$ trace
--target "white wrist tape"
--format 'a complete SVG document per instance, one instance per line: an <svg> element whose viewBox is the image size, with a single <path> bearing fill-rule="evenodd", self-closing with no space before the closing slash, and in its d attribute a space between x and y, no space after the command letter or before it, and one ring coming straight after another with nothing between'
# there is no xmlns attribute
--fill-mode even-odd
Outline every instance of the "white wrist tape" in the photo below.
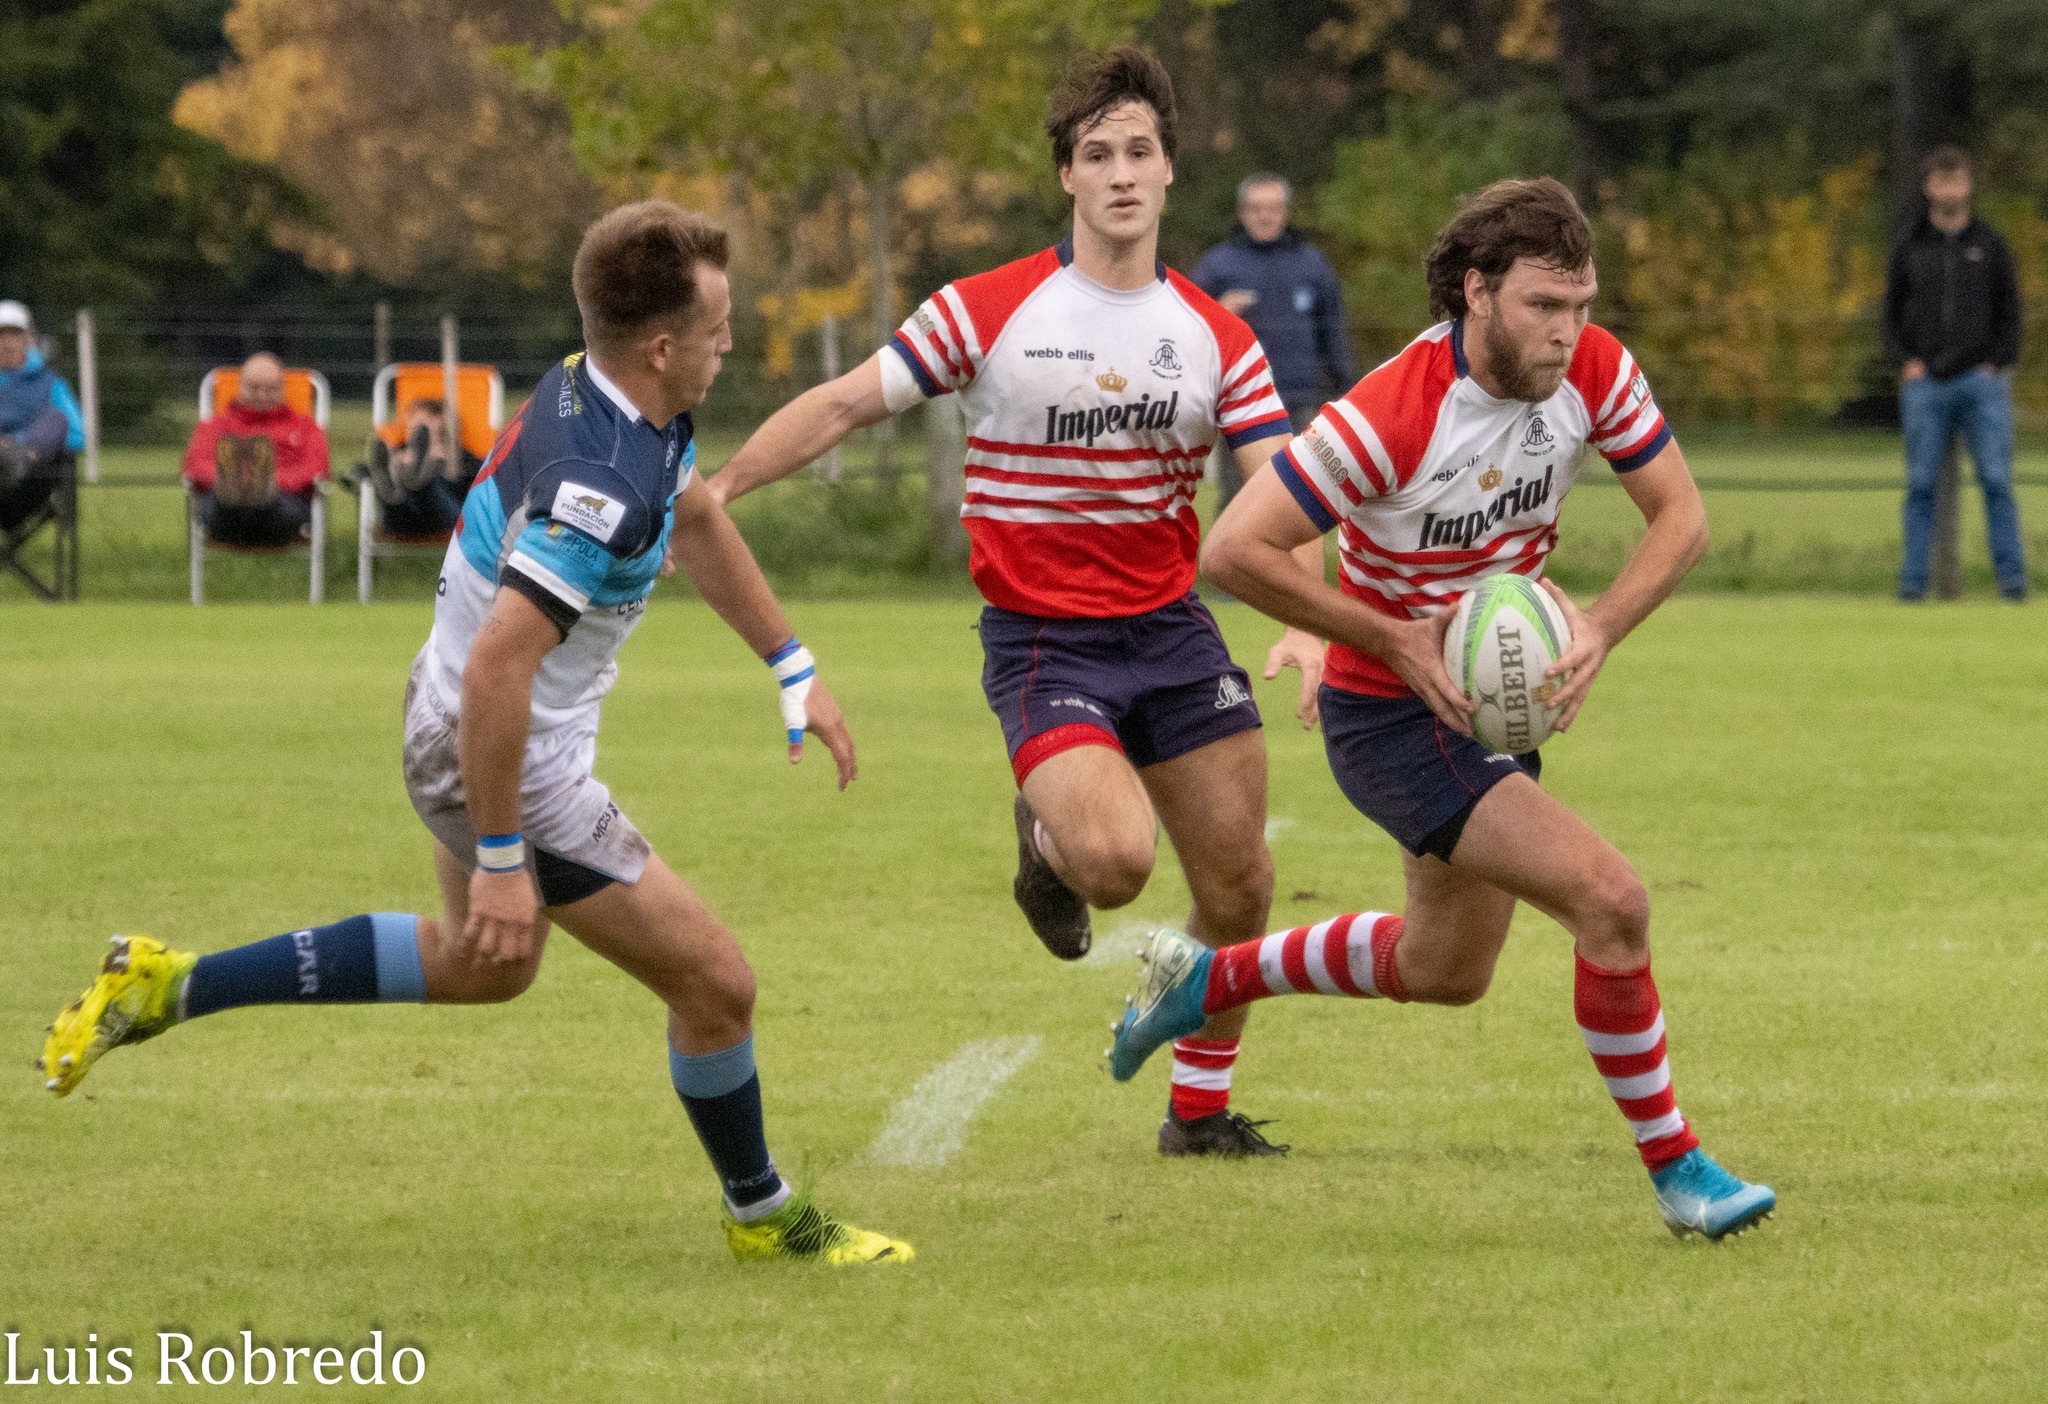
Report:
<svg viewBox="0 0 2048 1404"><path fill-rule="evenodd" d="M806 701L813 683L815 668L813 654L793 639L766 659L780 686L780 706L789 744L798 745L808 724Z"/></svg>
<svg viewBox="0 0 2048 1404"><path fill-rule="evenodd" d="M522 836L515 834L508 836L490 836L479 839L476 848L476 861L479 869L494 873L517 871L525 866L525 846Z"/></svg>

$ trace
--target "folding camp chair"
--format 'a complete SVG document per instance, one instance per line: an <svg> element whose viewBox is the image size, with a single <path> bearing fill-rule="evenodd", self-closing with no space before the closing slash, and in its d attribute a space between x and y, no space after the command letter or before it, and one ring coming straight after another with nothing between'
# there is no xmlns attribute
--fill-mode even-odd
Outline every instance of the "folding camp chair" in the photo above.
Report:
<svg viewBox="0 0 2048 1404"><path fill-rule="evenodd" d="M193 606L203 605L203 562L207 549L245 554L274 554L299 548L295 546L247 547L208 539L198 514L196 493L187 483L186 498L190 552L190 596ZM309 414L323 431L328 423L331 396L326 378L316 370L295 368L284 370L285 405L303 414ZM324 600L325 481L317 483L311 500L309 601L316 606ZM209 420L235 398L239 389L240 371L236 366L211 369L202 380L198 401L199 420Z"/></svg>
<svg viewBox="0 0 2048 1404"><path fill-rule="evenodd" d="M404 426L408 407L421 400L446 400L445 370L441 363L387 364L379 373L373 385L373 434L394 450L405 442ZM463 450L480 460L488 457L505 412L503 379L494 367L477 363L457 366L457 429ZM383 506L369 482L359 483L358 599L367 605L373 597L374 559L412 554L438 554L445 550L448 532L425 538L397 536L384 529Z"/></svg>
<svg viewBox="0 0 2048 1404"><path fill-rule="evenodd" d="M77 600L79 592L79 542L76 456L66 451L51 464L48 471L56 477L51 496L33 509L19 524L0 533L0 567L19 577L37 597L47 601ZM45 527L52 528L52 563L50 575L45 576L23 559L24 550Z"/></svg>

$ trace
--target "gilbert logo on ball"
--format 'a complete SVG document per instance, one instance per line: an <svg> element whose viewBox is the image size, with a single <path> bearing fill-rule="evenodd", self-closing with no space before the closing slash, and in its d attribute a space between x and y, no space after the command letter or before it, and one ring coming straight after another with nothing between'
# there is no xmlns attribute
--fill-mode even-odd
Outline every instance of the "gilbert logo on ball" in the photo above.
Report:
<svg viewBox="0 0 2048 1404"><path fill-rule="evenodd" d="M1570 647L1570 633L1561 609L1535 581L1512 573L1490 576L1460 598L1444 641L1444 662L1451 679L1477 706L1472 722L1475 738L1495 752L1520 755L1534 750L1551 736L1555 717L1548 704L1565 679L1545 677L1545 670Z"/></svg>

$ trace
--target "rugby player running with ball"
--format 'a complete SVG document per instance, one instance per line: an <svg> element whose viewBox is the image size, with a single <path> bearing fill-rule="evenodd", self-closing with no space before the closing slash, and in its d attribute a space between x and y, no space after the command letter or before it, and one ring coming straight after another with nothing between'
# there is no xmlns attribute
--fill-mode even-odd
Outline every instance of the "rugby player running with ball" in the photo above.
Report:
<svg viewBox="0 0 2048 1404"><path fill-rule="evenodd" d="M1706 1156L1675 1102L1648 944L1649 902L1642 882L1621 853L1539 785L1539 757L1495 755L1471 737L1472 705L1446 671L1441 648L1457 596L1498 571L1538 578L1555 540L1559 505L1584 446L1598 448L1645 519L1647 532L1608 591L1583 612L1545 579L1571 630L1571 644L1551 668L1559 730L1570 726L1610 650L1666 599L1705 550L1705 510L1684 459L1629 352L1587 318L1597 290L1590 228L1568 190L1547 179L1496 183L1466 201L1426 258L1433 311L1444 319L1330 405L1246 487L1210 533L1202 564L1225 589L1287 625L1332 639L1319 700L1329 763L1346 798L1404 846L1406 913L1353 913L1212 953L1173 931L1152 940L1143 995L1120 1023L1111 1053L1113 1075L1127 1080L1162 1042L1266 995L1318 993L1464 1006L1486 993L1518 899L1553 917L1575 938L1575 1011L1585 1044L1630 1127L1668 1228L1718 1238L1750 1227L1776 1205L1769 1187L1743 1183ZM1340 528L1341 592L1298 567L1299 549Z"/></svg>
<svg viewBox="0 0 2048 1404"><path fill-rule="evenodd" d="M791 762L800 760L804 731L817 733L835 759L841 789L855 776L855 751L841 714L724 509L695 472L690 410L704 399L730 346L726 233L665 201L614 209L585 232L572 272L587 347L548 372L497 441L470 494L444 562L431 635L413 665L405 703L404 776L414 807L433 836L443 916L369 913L199 957L141 936L116 937L97 980L52 1026L40 1063L50 1092L67 1096L103 1053L222 1009L269 1003L492 1003L516 998L535 978L550 925L557 925L649 987L666 1005L671 1081L722 1184L727 1242L739 1259L793 1257L853 1264L908 1260L911 1245L834 1220L781 1179L767 1149L752 1041L753 975L734 937L657 854L592 773L601 700L617 678L616 655L637 623L669 550L711 608L764 659L779 686Z"/></svg>
<svg viewBox="0 0 2048 1404"><path fill-rule="evenodd" d="M1149 881L1162 822L1194 895L1189 932L1219 947L1263 931L1274 877L1265 838L1266 757L1246 674L1234 664L1209 612L1193 592L1200 529L1192 503L1219 433L1250 473L1283 445L1291 428L1258 342L1246 324L1157 259L1159 229L1177 143L1172 81L1158 61L1130 47L1076 57L1049 102L1054 165L1075 206L1072 235L1054 248L942 288L918 308L888 345L850 373L804 393L769 419L709 483L725 501L799 470L853 431L945 393L959 394L968 430L963 516L971 542L971 572L987 603L980 622L986 698L1001 722L1019 792L1013 807L1020 857L1013 893L1035 933L1057 957L1079 959L1091 946L1090 909L1126 906ZM1234 1009L1181 1032L1161 1154L1266 1155L1281 1152L1227 1103L1245 1012ZM1290 633L1267 662L1301 667L1308 696L1321 661L1321 641Z"/></svg>

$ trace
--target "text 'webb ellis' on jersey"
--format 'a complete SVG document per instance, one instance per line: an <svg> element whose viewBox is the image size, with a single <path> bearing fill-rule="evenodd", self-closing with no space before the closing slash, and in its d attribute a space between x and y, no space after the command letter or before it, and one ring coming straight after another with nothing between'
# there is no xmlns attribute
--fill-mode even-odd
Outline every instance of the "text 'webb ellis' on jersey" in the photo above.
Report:
<svg viewBox="0 0 2048 1404"><path fill-rule="evenodd" d="M658 577L673 520L673 504L695 470L691 418L679 414L667 426L654 427L581 351L548 371L499 437L472 488L442 566L434 626L426 647L426 676L450 714L459 712L463 669L500 585L523 593L556 625L563 641L544 657L532 689L533 730L547 730L594 708L616 680L616 654L636 624Z"/></svg>
<svg viewBox="0 0 2048 1404"><path fill-rule="evenodd" d="M1199 529L1192 503L1218 434L1233 448L1287 432L1288 421L1259 344L1247 325L1164 265L1151 285L1130 291L1107 288L1075 270L1069 241L1058 247L943 287L917 309L889 344L926 396L958 393L968 428L963 515L972 544L971 572L984 597L1002 609L1049 617L1125 617L1159 608L1185 595L1194 585Z"/></svg>
<svg viewBox="0 0 2048 1404"><path fill-rule="evenodd" d="M1537 578L1556 541L1558 512L1584 447L1595 446L1616 473L1630 472L1655 458L1673 437L1634 359L1610 332L1588 324L1559 391L1540 403L1496 399L1472 381L1464 355L1462 321L1434 326L1332 403L1274 459L1277 473L1308 517L1323 531L1339 527L1341 590L1397 618L1433 614L1488 575L1509 571ZM1410 689L1377 657L1336 643L1329 650L1324 678L1333 686L1371 695L1404 696Z"/></svg>

